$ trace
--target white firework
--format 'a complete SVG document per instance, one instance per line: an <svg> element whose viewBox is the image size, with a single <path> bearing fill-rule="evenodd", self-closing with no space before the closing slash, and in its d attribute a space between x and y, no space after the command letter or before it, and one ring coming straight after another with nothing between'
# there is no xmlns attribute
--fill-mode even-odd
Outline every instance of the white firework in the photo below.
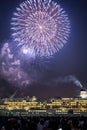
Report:
<svg viewBox="0 0 87 130"><path fill-rule="evenodd" d="M51 56L55 53L59 51L64 45L67 41L69 36L70 30L70 22L67 15L60 6L60 5L51 0L28 0L20 4L18 8L16 8L16 11L12 19L12 36L15 41L19 43L17 44L23 46L26 48L26 46L33 49L34 50L36 55L41 56Z"/></svg>

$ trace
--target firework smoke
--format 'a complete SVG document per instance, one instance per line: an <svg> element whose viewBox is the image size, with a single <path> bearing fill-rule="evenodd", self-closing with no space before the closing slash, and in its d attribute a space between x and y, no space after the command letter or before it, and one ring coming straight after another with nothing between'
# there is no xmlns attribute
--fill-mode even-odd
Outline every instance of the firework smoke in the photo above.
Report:
<svg viewBox="0 0 87 130"><path fill-rule="evenodd" d="M65 78L59 78L59 80L58 81L66 83L72 83L77 86L81 88L83 88L82 84L81 83L75 76L71 75L67 76L63 77Z"/></svg>
<svg viewBox="0 0 87 130"><path fill-rule="evenodd" d="M33 83L34 82L38 81L36 70L33 69L32 71L32 67L30 63L28 66L28 68L27 70L23 69L27 67L26 66L23 61L23 64L21 59L23 58L18 58L21 56L19 55L20 56L15 55L15 51L14 53L13 50L11 48L11 43L7 42L8 43L5 43L1 49L0 58L0 67L1 65L0 70L0 76L1 74L4 78L5 79L12 83L14 83L16 85L21 87L22 86L27 86ZM30 58L30 62L31 64L31 60ZM28 70L28 73L27 71ZM39 75L38 76L39 78Z"/></svg>
<svg viewBox="0 0 87 130"><path fill-rule="evenodd" d="M45 80L44 83L46 86L51 86L55 87L60 83L67 83L68 84L69 83L74 84L74 85L79 87L82 88L83 88L82 84L81 83L76 77L72 75L67 75L69 76L62 77L64 76L55 78L49 80Z"/></svg>

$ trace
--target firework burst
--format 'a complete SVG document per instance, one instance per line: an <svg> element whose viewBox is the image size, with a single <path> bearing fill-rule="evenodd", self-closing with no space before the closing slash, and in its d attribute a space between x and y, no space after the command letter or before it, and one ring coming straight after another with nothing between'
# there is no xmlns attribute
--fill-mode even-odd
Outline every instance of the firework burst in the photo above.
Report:
<svg viewBox="0 0 87 130"><path fill-rule="evenodd" d="M51 56L55 53L59 51L64 45L67 41L69 36L70 30L70 23L68 17L63 9L58 4L51 0L28 0L24 2L20 4L20 5L17 9L16 7L16 11L13 16L11 24L12 24L12 28L11 26L12 32L12 37L18 44L19 45L26 47L32 48L35 52L36 55L41 56Z"/></svg>

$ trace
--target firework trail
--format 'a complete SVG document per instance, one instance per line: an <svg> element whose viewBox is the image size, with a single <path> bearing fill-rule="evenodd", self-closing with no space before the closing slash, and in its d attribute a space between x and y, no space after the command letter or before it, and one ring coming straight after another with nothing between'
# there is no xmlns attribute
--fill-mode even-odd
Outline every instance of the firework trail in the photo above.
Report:
<svg viewBox="0 0 87 130"><path fill-rule="evenodd" d="M60 7L60 5L51 0L26 0L26 1L20 4L18 8L16 8L16 12L13 15L11 25L13 26L11 27L12 33L12 37L18 44L20 46L27 48L33 48L31 49L35 51L35 54L41 57L46 56L48 57L51 56L60 50L64 45L67 41L69 36L70 30L70 22L67 15L64 10Z"/></svg>

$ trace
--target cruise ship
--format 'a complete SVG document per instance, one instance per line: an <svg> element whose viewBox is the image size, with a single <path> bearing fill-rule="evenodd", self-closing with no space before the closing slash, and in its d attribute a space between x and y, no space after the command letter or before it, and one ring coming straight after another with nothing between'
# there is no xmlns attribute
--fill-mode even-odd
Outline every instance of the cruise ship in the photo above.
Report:
<svg viewBox="0 0 87 130"><path fill-rule="evenodd" d="M49 99L43 101L39 101L34 95L32 98L28 97L24 98L8 98L0 99L0 116L31 116L29 117L36 116L63 116L61 115L66 116L68 115L73 116L71 115L76 116L80 116L84 115L82 116L87 116L87 90L86 92L83 88L80 92L80 96L79 97L69 98L62 98L58 97Z"/></svg>

